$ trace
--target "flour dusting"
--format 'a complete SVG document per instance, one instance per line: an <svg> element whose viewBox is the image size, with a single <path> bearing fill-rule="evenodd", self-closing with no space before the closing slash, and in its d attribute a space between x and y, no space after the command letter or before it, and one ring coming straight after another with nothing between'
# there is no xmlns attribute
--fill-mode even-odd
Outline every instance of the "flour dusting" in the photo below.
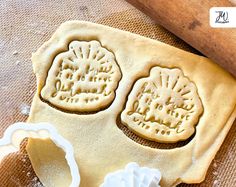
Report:
<svg viewBox="0 0 236 187"><path fill-rule="evenodd" d="M48 30L49 25L46 21L42 20L38 22L31 21L28 25L30 29L29 30L30 33L44 36Z"/></svg>
<svg viewBox="0 0 236 187"><path fill-rule="evenodd" d="M28 187L44 187L39 181L37 177L34 177L29 185L26 186Z"/></svg>

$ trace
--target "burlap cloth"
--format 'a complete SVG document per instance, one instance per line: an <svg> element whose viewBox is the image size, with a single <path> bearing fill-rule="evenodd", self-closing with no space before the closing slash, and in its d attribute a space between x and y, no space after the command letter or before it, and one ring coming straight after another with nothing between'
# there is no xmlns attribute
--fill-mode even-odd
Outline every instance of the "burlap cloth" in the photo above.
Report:
<svg viewBox="0 0 236 187"><path fill-rule="evenodd" d="M62 22L75 19L84 20L100 23L139 34L154 39L156 39L194 53L200 53L195 50L173 35L161 27L157 25L150 19L127 3L122 0L66 0L62 1L60 0L42 1L38 0L1 0L0 3L0 93L0 137L2 136L5 129L14 122L23 121L27 120L27 106L30 106L36 87L35 77L33 73L30 59L31 53L41 46L44 42L48 40L52 34ZM180 186L193 186L206 187L211 186L232 187L236 185L236 159L235 155L236 149L236 122L235 122L228 135L224 143L210 167L207 174L206 179L202 184L194 185L181 184ZM0 166L0 187L37 187L41 186L40 182L34 173L23 145L22 150L7 157ZM124 127L123 130L127 135L133 136Z"/></svg>

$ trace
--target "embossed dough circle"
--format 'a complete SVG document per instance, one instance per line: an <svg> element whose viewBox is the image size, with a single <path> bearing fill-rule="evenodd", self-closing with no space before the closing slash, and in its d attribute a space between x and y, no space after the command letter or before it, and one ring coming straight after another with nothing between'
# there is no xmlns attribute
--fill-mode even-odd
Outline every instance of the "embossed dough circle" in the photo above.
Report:
<svg viewBox="0 0 236 187"><path fill-rule="evenodd" d="M78 112L95 112L107 107L113 100L115 96L115 90L121 77L121 72L115 60L114 54L103 47L101 45L98 41L92 41L88 42L84 41L74 41L69 44L69 50L61 53L56 56L48 73L48 76L46 80L46 84L41 91L42 98L55 106L67 111Z"/></svg>
<svg viewBox="0 0 236 187"><path fill-rule="evenodd" d="M203 111L202 104L197 92L197 89L194 83L184 76L181 70L177 69L170 69L158 67L151 68L150 77L148 77L139 79L135 84L128 98L125 110L122 112L121 117L122 122L130 129L140 136L153 141L170 143L188 139L194 132L195 128L194 127L197 123L200 115Z"/></svg>

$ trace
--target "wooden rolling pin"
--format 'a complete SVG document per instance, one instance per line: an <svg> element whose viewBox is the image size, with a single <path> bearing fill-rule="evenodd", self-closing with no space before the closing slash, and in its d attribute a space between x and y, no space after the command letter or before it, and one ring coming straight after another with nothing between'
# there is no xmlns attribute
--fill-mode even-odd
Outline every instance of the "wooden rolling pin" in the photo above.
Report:
<svg viewBox="0 0 236 187"><path fill-rule="evenodd" d="M232 7L234 0L167 0L126 0L142 11L154 19L158 23L173 33L210 58L221 66L227 70L236 78L236 28L211 28L209 24L209 9L212 7Z"/></svg>

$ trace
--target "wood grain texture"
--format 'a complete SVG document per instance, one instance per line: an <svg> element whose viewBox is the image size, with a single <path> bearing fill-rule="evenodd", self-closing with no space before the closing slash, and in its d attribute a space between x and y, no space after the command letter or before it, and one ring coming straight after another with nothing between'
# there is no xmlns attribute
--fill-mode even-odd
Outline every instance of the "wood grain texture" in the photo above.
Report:
<svg viewBox="0 0 236 187"><path fill-rule="evenodd" d="M219 7L226 7L233 6L230 1L226 0L177 0L179 1L171 0L126 0L142 11L151 17L157 22L173 33L213 60L232 74L236 77L236 29L230 28L225 29L211 28L209 24L209 9L216 6Z"/></svg>

